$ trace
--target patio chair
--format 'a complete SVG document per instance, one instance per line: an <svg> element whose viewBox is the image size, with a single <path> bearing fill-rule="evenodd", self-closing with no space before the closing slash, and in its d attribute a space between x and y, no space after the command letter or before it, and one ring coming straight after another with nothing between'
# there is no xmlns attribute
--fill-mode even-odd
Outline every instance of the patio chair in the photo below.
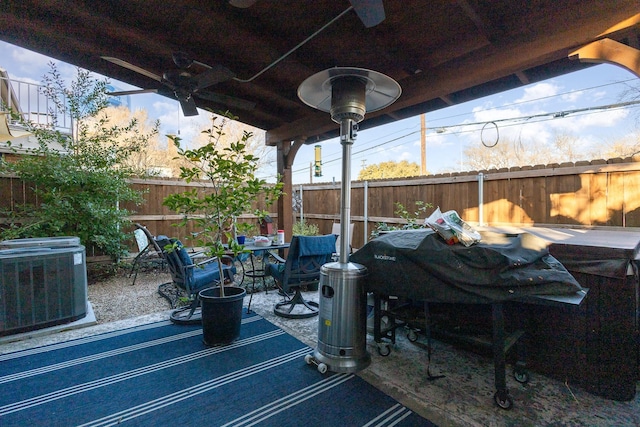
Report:
<svg viewBox="0 0 640 427"><path fill-rule="evenodd" d="M158 236L155 241L161 249L172 277L172 282L176 289L176 300L180 298L180 294L184 293L190 300L190 304L172 311L170 318L173 323L182 324L194 324L202 322L200 302L198 294L203 289L220 285L221 280L217 258L211 258L195 263L182 243L176 239L171 239L166 236ZM236 269L232 258L224 256L223 276L225 280L233 281ZM162 296L167 297L166 293L160 289L168 284L166 283L159 286L159 292Z"/></svg>
<svg viewBox="0 0 640 427"><path fill-rule="evenodd" d="M318 303L305 300L301 293L301 286L319 283L320 269L325 263L330 262L335 249L336 235L326 235L324 236L293 236L286 260L274 254L270 254L280 262L267 264L269 274L273 277L285 300L275 304L274 313L279 316L287 318L309 318L318 314ZM294 291L293 296L290 296L290 291Z"/></svg>
<svg viewBox="0 0 640 427"><path fill-rule="evenodd" d="M331 233L337 236L335 248L335 252L333 256L334 260L338 260L340 256L341 238L341 224L338 222L334 222L332 225L332 229ZM353 253L352 252L352 244L354 225L353 223L349 223L349 254Z"/></svg>
<svg viewBox="0 0 640 427"><path fill-rule="evenodd" d="M139 250L132 263L132 266L129 275L130 278L133 273L134 275L132 285L135 285L138 272L142 263L148 263L159 264L162 270L164 270L166 264L162 255L162 250L157 244L154 237L146 227L136 222L135 225L134 236Z"/></svg>

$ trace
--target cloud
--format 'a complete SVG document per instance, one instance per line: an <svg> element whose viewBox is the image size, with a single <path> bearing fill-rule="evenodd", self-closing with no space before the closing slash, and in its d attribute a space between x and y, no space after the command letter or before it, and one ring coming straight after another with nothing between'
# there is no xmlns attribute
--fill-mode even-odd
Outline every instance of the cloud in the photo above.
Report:
<svg viewBox="0 0 640 427"><path fill-rule="evenodd" d="M149 110L149 116L160 121L160 135L173 134L179 134L183 141L189 143L199 136L202 130L210 126L210 114L203 110L199 110L199 115L190 117L183 116L178 102L166 97L161 97L154 94L144 94L142 95L132 95L134 109L142 108Z"/></svg>
<svg viewBox="0 0 640 427"><path fill-rule="evenodd" d="M178 103L174 101L166 100L166 101L162 100L158 100L154 101L151 105L154 112L161 114L172 113L177 113Z"/></svg>
<svg viewBox="0 0 640 427"><path fill-rule="evenodd" d="M450 138L451 134L446 132L444 133L437 133L433 134L431 133L427 134L426 140L427 150L431 147L432 148L436 147L440 147L452 145ZM419 140L416 145L419 147L421 145Z"/></svg>
<svg viewBox="0 0 640 427"><path fill-rule="evenodd" d="M396 161L400 161L405 160L409 162L418 163L420 162L420 158L416 159L416 157L414 153L407 151L403 151L398 157L397 155Z"/></svg>
<svg viewBox="0 0 640 427"><path fill-rule="evenodd" d="M574 103L580 99L584 93L584 91L574 91L572 92L566 93L561 96L562 101L573 103Z"/></svg>
<svg viewBox="0 0 640 427"><path fill-rule="evenodd" d="M486 109L483 105L482 107L477 107L472 110L473 116L473 122L488 122L505 119L516 118L521 117L525 115L520 109L516 108L490 109Z"/></svg>
<svg viewBox="0 0 640 427"><path fill-rule="evenodd" d="M592 100L601 100L607 97L607 95L608 95L606 91L599 91L593 94L592 95Z"/></svg>
<svg viewBox="0 0 640 427"><path fill-rule="evenodd" d="M552 82L547 82L543 83L539 83L532 86L524 89L524 93L522 97L514 101L516 102L524 102L535 101L552 96L554 96L558 94L560 90L559 86Z"/></svg>
<svg viewBox="0 0 640 427"><path fill-rule="evenodd" d="M44 76L50 71L49 63L55 63L63 81L74 81L77 74L77 67L71 65L23 48L7 44L4 47L8 49L12 64L18 68L12 68L11 76L16 79L36 84L41 84Z"/></svg>
<svg viewBox="0 0 640 427"><path fill-rule="evenodd" d="M48 63L53 61L52 59L41 54L17 47L12 47L10 55L15 64L18 65L19 72L24 72L29 77L34 78L33 70L37 70L48 69Z"/></svg>
<svg viewBox="0 0 640 427"><path fill-rule="evenodd" d="M550 125L556 129L566 132L575 134L584 135L587 130L596 131L602 128L612 128L620 125L629 115L629 110L621 109L613 110L600 111L592 113L571 115L559 120L550 122Z"/></svg>
<svg viewBox="0 0 640 427"><path fill-rule="evenodd" d="M185 117L178 110L177 102L174 107L166 110L163 114L157 115L160 122L160 135L173 134L179 134L180 138L190 147L192 142L198 138L203 130L210 126L210 121L209 114L203 111L197 116L189 117ZM167 105L171 105L171 103L160 102L158 107L163 108Z"/></svg>

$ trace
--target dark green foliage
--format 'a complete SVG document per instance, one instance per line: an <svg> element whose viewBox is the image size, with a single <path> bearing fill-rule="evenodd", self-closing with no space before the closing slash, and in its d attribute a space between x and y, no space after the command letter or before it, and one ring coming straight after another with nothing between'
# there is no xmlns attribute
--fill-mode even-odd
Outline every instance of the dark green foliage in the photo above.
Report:
<svg viewBox="0 0 640 427"><path fill-rule="evenodd" d="M63 109L70 114L74 125L72 135L57 130L55 122L46 128L26 121L21 124L37 138L40 147L21 157L16 163L0 165L0 171L16 175L31 186L37 198L37 203L15 206L10 218L10 225L0 234L1 239L71 235L79 237L85 246L92 247L116 259L127 252L125 242L130 236L127 232L130 224L127 217L131 212L118 208L121 202L141 203L142 199L140 192L131 189L127 180L140 172L123 165L130 154L140 150L157 131L157 127L150 135L140 135L137 129L138 125L134 119L125 127L111 126L107 116L101 113L108 103L105 88L106 82L94 80L89 72L78 69L76 79L67 90L54 64L51 64L51 72L45 77L43 93L52 100L58 111Z"/></svg>

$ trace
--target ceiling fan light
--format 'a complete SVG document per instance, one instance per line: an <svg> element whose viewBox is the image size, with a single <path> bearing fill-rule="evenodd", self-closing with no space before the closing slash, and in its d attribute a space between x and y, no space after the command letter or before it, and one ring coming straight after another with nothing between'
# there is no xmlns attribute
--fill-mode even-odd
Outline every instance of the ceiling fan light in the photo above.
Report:
<svg viewBox="0 0 640 427"><path fill-rule="evenodd" d="M175 52L172 54L172 58L175 64L178 68L185 69L191 67L191 66L194 62L194 61L189 55L184 52Z"/></svg>
<svg viewBox="0 0 640 427"><path fill-rule="evenodd" d="M188 101L192 98L191 93L184 91L177 90L173 92L177 100L181 102Z"/></svg>

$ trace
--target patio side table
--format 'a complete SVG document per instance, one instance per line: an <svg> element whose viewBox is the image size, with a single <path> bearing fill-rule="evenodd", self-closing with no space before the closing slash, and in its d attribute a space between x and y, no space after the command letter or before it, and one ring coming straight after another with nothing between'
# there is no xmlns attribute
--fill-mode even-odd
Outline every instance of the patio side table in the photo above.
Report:
<svg viewBox="0 0 640 427"><path fill-rule="evenodd" d="M243 247L251 252L250 257L251 269L244 272L244 276L252 280L252 290L247 308L249 312L253 294L256 288L256 281L261 280L266 293L269 291L266 284L266 277L269 275L266 266L266 259L270 250L283 250L289 248L290 243L285 243L280 245L260 246L249 244ZM260 254L262 257L260 264L256 265L257 258Z"/></svg>

